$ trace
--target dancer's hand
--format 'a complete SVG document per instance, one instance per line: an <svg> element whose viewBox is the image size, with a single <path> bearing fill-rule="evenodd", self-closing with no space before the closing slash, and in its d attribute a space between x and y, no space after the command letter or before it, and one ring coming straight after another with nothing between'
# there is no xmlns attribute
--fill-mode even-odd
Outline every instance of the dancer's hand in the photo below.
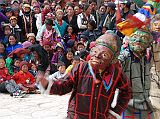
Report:
<svg viewBox="0 0 160 119"><path fill-rule="evenodd" d="M47 89L49 82L49 81L45 79L44 72L40 71L38 71L37 76L37 81L39 81L45 90L46 89Z"/></svg>

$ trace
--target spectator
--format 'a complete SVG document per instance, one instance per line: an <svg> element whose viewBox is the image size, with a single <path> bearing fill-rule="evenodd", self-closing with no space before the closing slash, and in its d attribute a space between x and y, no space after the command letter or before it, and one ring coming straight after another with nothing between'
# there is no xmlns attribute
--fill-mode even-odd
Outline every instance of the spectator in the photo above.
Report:
<svg viewBox="0 0 160 119"><path fill-rule="evenodd" d="M77 17L81 12L81 10L79 6L79 5L75 5L77 6L74 6L74 13Z"/></svg>
<svg viewBox="0 0 160 119"><path fill-rule="evenodd" d="M123 19L123 20L127 20L126 19L128 16L129 14L129 16L134 14L134 12L130 9L131 5L131 2L127 1L122 3L121 2L121 6L122 12L121 10L121 15Z"/></svg>
<svg viewBox="0 0 160 119"><path fill-rule="evenodd" d="M87 4L85 6L84 4L83 11L83 12L78 15L77 19L77 23L79 28L81 32L87 29L87 25L89 20L94 20L95 21L94 17L91 13L92 8Z"/></svg>
<svg viewBox="0 0 160 119"><path fill-rule="evenodd" d="M5 52L5 47L3 43L0 43L0 57L3 57L5 59L7 56Z"/></svg>
<svg viewBox="0 0 160 119"><path fill-rule="evenodd" d="M10 24L3 24L4 37L1 42L5 44L6 46L8 43L8 37L11 33L11 31Z"/></svg>
<svg viewBox="0 0 160 119"><path fill-rule="evenodd" d="M27 37L28 33L34 33L36 35L37 34L36 19L32 12L31 11L31 6L28 4L24 4L23 7L23 11L24 11L22 16L22 20L23 28L22 29L24 37Z"/></svg>
<svg viewBox="0 0 160 119"><path fill-rule="evenodd" d="M101 32L97 29L96 28L96 24L94 20L90 20L89 22L88 20L87 29L87 30L83 32L82 33L83 36L87 37L87 40L84 42L88 42L86 43L87 45L87 50L88 50L90 42L95 41L101 34Z"/></svg>
<svg viewBox="0 0 160 119"><path fill-rule="evenodd" d="M66 72L66 74L69 73L74 66L79 64L80 62L80 57L76 55L73 57L73 59L72 64L69 66L68 67L66 70L65 74Z"/></svg>
<svg viewBox="0 0 160 119"><path fill-rule="evenodd" d="M66 68L65 63L61 62L58 62L57 67L58 71L50 75L49 74L49 79L47 80L53 80L51 81L63 78L65 75Z"/></svg>
<svg viewBox="0 0 160 119"><path fill-rule="evenodd" d="M63 37L65 44L66 42L66 45L69 40L73 40L73 41L77 40L76 36L77 35L73 33L73 27L69 25L67 28L67 34L65 34L64 39Z"/></svg>
<svg viewBox="0 0 160 119"><path fill-rule="evenodd" d="M20 71L20 61L21 63L20 59L16 58L15 58L13 62L13 65L10 66L12 71L13 71L14 74Z"/></svg>
<svg viewBox="0 0 160 119"><path fill-rule="evenodd" d="M99 9L99 18L97 22L98 22L97 25L98 23L98 28L101 29L102 29L105 19L107 15L106 10L106 6L102 4Z"/></svg>
<svg viewBox="0 0 160 119"><path fill-rule="evenodd" d="M17 22L17 18L14 16L13 15L10 19L10 27L13 35L14 34L16 36L17 40L17 42L21 42L21 43L25 41L25 40L22 34L22 29L18 26Z"/></svg>
<svg viewBox="0 0 160 119"><path fill-rule="evenodd" d="M107 5L107 13L108 13L105 19L103 26L107 28L109 30L116 30L116 25L115 27L116 19L116 8L115 10L116 6L115 3L111 2L110 1Z"/></svg>
<svg viewBox="0 0 160 119"><path fill-rule="evenodd" d="M64 54L65 55L61 57L60 60L61 61L65 63L65 64L67 68L70 64L71 66L72 59L73 61L74 52L73 52L70 48L66 50L68 51Z"/></svg>
<svg viewBox="0 0 160 119"><path fill-rule="evenodd" d="M27 41L31 42L32 44L36 44L35 35L34 33L29 33L27 36Z"/></svg>
<svg viewBox="0 0 160 119"><path fill-rule="evenodd" d="M20 64L20 71L14 74L12 78L15 80L16 84L18 84L22 90L27 92L28 93L33 92L31 91L35 91L35 79L31 73L29 73L28 68L28 62L24 61L23 60Z"/></svg>
<svg viewBox="0 0 160 119"><path fill-rule="evenodd" d="M31 64L31 67L30 67L29 71L35 78L37 74L37 68L36 64L32 63Z"/></svg>
<svg viewBox="0 0 160 119"><path fill-rule="evenodd" d="M62 10L60 10L60 9L56 11L56 19L54 23L55 23L55 25L58 29L60 33L61 37L65 37L64 36L66 32L68 24L67 23L67 22L62 19L64 14Z"/></svg>
<svg viewBox="0 0 160 119"><path fill-rule="evenodd" d="M20 9L18 8L13 8L13 17L14 15L17 19L17 23L21 30L23 28L22 25L23 27L22 22L22 17L20 15Z"/></svg>
<svg viewBox="0 0 160 119"><path fill-rule="evenodd" d="M18 44L17 39L17 38L14 34L10 34L8 37L9 41L9 43L7 47L6 48L6 53L7 55L11 53L13 51L18 48L22 48L22 45Z"/></svg>
<svg viewBox="0 0 160 119"><path fill-rule="evenodd" d="M13 11L11 7L6 7L5 12L5 14L9 21L10 17L14 16L13 15ZM9 22L8 20L7 22Z"/></svg>
<svg viewBox="0 0 160 119"><path fill-rule="evenodd" d="M50 41L50 42L58 40L56 39L58 36L58 35L56 31L53 27L53 20L51 19L46 19L45 23L46 24L42 26L36 37L37 41L39 41L39 42L42 47L43 42L46 40Z"/></svg>
<svg viewBox="0 0 160 119"><path fill-rule="evenodd" d="M68 5L67 9L67 13L63 18L63 20L67 22L68 24L68 25L72 26L73 30L73 33L77 34L78 32L77 18L77 17L74 13L74 7L72 5Z"/></svg>
<svg viewBox="0 0 160 119"><path fill-rule="evenodd" d="M46 4L43 9L41 13L42 17L42 26L45 22L45 16L49 13L51 12L51 8L49 4Z"/></svg>
<svg viewBox="0 0 160 119"><path fill-rule="evenodd" d="M21 90L20 91L20 87L16 84L14 80L12 80L7 68L5 66L5 62L3 58L1 56L0 61L0 92L5 93L10 93L11 96L16 97L24 97L24 96Z"/></svg>

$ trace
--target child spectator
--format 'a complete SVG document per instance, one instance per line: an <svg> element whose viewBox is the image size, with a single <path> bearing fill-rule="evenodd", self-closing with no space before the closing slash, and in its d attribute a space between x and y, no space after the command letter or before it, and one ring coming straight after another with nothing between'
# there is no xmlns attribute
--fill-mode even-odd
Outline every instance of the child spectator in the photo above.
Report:
<svg viewBox="0 0 160 119"><path fill-rule="evenodd" d="M14 50L18 48L22 48L22 45L18 44L17 42L17 38L14 34L10 34L8 37L9 41L8 47L6 47L6 53L7 55L13 51Z"/></svg>
<svg viewBox="0 0 160 119"><path fill-rule="evenodd" d="M22 25L22 17L20 15L20 9L18 7L14 7L16 8L13 8L13 14L17 19L17 23L20 28L21 30L23 26Z"/></svg>
<svg viewBox="0 0 160 119"><path fill-rule="evenodd" d="M18 97L23 97L24 95L23 96L22 92L19 87L15 82L16 81L12 80L7 68L5 66L5 61L1 56L0 58L0 92L5 93L10 93L11 96Z"/></svg>
<svg viewBox="0 0 160 119"><path fill-rule="evenodd" d="M17 18L15 16L11 16L13 17L10 17L10 26L12 34L14 34L17 38L18 43L19 42L23 42L24 41L24 37L22 35L22 29L18 26L17 22Z"/></svg>
<svg viewBox="0 0 160 119"><path fill-rule="evenodd" d="M86 41L87 49L88 51L90 42L95 41L101 34L101 32L100 31L96 29L96 22L94 20L90 20L89 22L88 20L87 28L88 29L83 32L82 31L82 35L83 35L89 39Z"/></svg>
<svg viewBox="0 0 160 119"><path fill-rule="evenodd" d="M36 44L35 35L34 33L30 33L28 34L27 35L27 40L33 44Z"/></svg>
<svg viewBox="0 0 160 119"><path fill-rule="evenodd" d="M3 43L0 43L0 57L6 58L7 57L5 51L5 47Z"/></svg>
<svg viewBox="0 0 160 119"><path fill-rule="evenodd" d="M102 34L106 34L104 33L108 30L107 29L104 25L102 28L102 32L101 30Z"/></svg>
<svg viewBox="0 0 160 119"><path fill-rule="evenodd" d="M59 70L53 74L49 76L49 80L56 80L61 78L65 76L66 67L64 63L62 62L58 62L57 69Z"/></svg>
<svg viewBox="0 0 160 119"><path fill-rule="evenodd" d="M72 49L69 48L68 50L67 48L67 52L64 54L65 55L61 57L60 60L61 61L65 63L67 68L70 64L71 66L72 59L73 61L74 51L73 53Z"/></svg>
<svg viewBox="0 0 160 119"><path fill-rule="evenodd" d="M64 47L62 43L60 42L58 43L57 43L55 51L52 58L51 63L53 68L53 72L56 72L57 70L56 66L57 68L57 64L60 59L64 54Z"/></svg>
<svg viewBox="0 0 160 119"><path fill-rule="evenodd" d="M37 73L37 68L36 64L32 63L31 66L31 68L29 70L30 73L35 77Z"/></svg>
<svg viewBox="0 0 160 119"><path fill-rule="evenodd" d="M2 39L2 43L6 44L7 46L8 42L8 37L11 33L11 29L9 24L4 24L3 27L4 34L4 38Z"/></svg>
<svg viewBox="0 0 160 119"><path fill-rule="evenodd" d="M52 43L51 42L46 40L47 41L45 41L42 43L43 47L47 52L49 60L51 61L53 56L52 47Z"/></svg>
<svg viewBox="0 0 160 119"><path fill-rule="evenodd" d="M83 41L81 41L77 43L77 52L76 50L75 55L79 55L80 51L84 49L85 49L85 47Z"/></svg>
<svg viewBox="0 0 160 119"><path fill-rule="evenodd" d="M20 64L20 71L14 74L12 78L14 79L16 83L20 86L21 89L28 92L29 93L33 91L35 91L35 79L33 75L28 71L28 62L24 61L23 60Z"/></svg>
<svg viewBox="0 0 160 119"><path fill-rule="evenodd" d="M73 30L72 26L68 26L67 30L67 34L65 34L64 39L65 44L66 43L70 40L77 40L76 36L73 32Z"/></svg>
<svg viewBox="0 0 160 119"><path fill-rule="evenodd" d="M66 74L71 71L71 70L75 65L80 63L80 57L76 55L73 57L73 59L72 64L69 66L68 67L66 70Z"/></svg>
<svg viewBox="0 0 160 119"><path fill-rule="evenodd" d="M11 65L11 70L12 68L13 73L15 73L19 72L20 68L20 59L16 58L14 59L14 63L15 64Z"/></svg>

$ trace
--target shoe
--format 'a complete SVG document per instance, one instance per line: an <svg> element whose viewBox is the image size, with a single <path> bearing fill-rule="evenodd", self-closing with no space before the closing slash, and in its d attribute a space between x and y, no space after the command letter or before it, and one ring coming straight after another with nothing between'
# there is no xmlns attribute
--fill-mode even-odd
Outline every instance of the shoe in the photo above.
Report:
<svg viewBox="0 0 160 119"><path fill-rule="evenodd" d="M24 98L26 95L26 93L21 91L20 89L18 92L17 90L17 92L12 94L13 97L16 98Z"/></svg>

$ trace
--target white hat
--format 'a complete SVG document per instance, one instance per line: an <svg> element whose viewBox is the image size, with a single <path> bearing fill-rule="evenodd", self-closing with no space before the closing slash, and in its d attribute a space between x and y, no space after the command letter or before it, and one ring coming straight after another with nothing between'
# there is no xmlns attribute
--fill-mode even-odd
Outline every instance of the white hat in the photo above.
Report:
<svg viewBox="0 0 160 119"><path fill-rule="evenodd" d="M20 3L19 0L12 0L11 3L11 4L15 4L13 3L16 2L19 4Z"/></svg>

